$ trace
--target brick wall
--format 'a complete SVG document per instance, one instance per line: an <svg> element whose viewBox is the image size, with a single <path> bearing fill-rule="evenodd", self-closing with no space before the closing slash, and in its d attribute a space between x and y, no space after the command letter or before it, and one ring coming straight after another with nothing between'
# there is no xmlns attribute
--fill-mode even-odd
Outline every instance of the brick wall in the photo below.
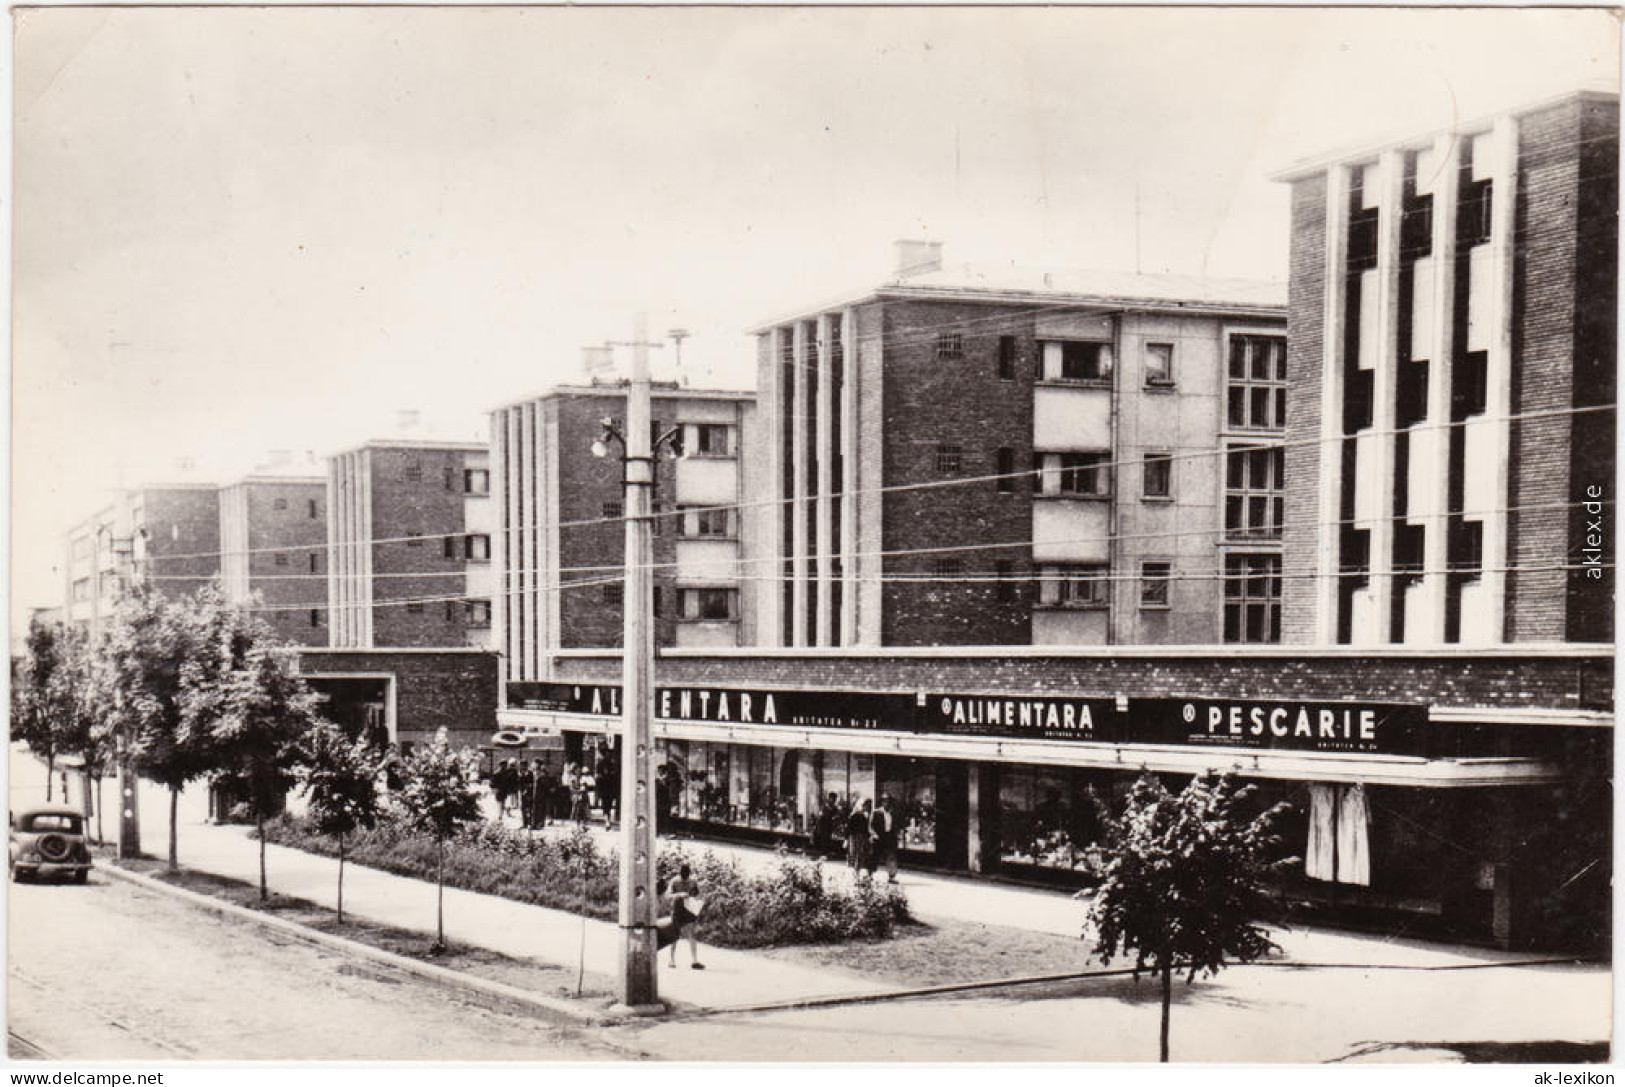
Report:
<svg viewBox="0 0 1625 1087"><path fill-rule="evenodd" d="M495 719L498 691L496 654L491 652L391 653L384 651L303 652L300 656L300 672L310 679L326 674L389 674L395 677L398 739L418 743L431 739L436 730L444 726L455 743L471 745L486 742L496 727Z"/></svg>
<svg viewBox="0 0 1625 1087"><path fill-rule="evenodd" d="M1291 572L1315 570L1321 542L1317 521L1319 517L1321 446L1321 407L1325 308L1327 180L1324 174L1293 183L1288 332L1288 384L1285 523L1283 534L1283 567ZM1283 582L1282 642L1303 644L1314 642L1317 584L1310 578L1288 578Z"/></svg>
<svg viewBox="0 0 1625 1087"><path fill-rule="evenodd" d="M958 444L962 450L961 477L992 475L997 471L997 449L1011 447L1017 470L1032 469L1033 383L1040 363L1031 315L1019 306L909 302L887 302L884 315L884 478L887 486L942 479L936 463L938 443ZM882 641L886 645L1023 644L1030 642L1031 587L1019 580L1009 602L998 602L996 584L951 583L887 584L884 590ZM886 494L882 546L888 551L985 543L1019 543L1031 538L1033 479L1018 479L1012 494L1000 494L994 481ZM999 561L1010 561L1015 577L1030 574L1031 547L1006 547L942 554L959 561L964 574L994 574ZM886 558L884 575L933 576L938 555L926 554ZM1015 380L999 379L998 348L1001 335L1017 336ZM961 335L962 359L938 360L937 333L946 331Z"/></svg>
<svg viewBox="0 0 1625 1087"><path fill-rule="evenodd" d="M250 590L259 594L268 610L259 613L280 640L294 644L321 647L328 644L326 526L326 485L322 482L250 482L246 484L248 546L253 553L247 556ZM308 550L264 550L303 547ZM312 610L318 622L311 623Z"/></svg>
<svg viewBox="0 0 1625 1087"><path fill-rule="evenodd" d="M382 447L370 449L373 539L392 540L414 536L432 537L418 543L396 542L373 545L373 568L374 576L374 646L453 646L467 643L462 602L428 601L418 606L387 602L427 597L460 596L466 592L465 561L460 543L454 557L445 556L443 536L464 532L463 453L457 450Z"/></svg>
<svg viewBox="0 0 1625 1087"><path fill-rule="evenodd" d="M154 583L165 593L176 596L193 593L220 573L219 491L212 488L150 488L142 491L142 521L136 528L145 530L145 567L140 573L162 579Z"/></svg>
<svg viewBox="0 0 1625 1087"><path fill-rule="evenodd" d="M1061 693L1083 696L1208 697L1422 702L1436 707L1512 707L1612 711L1612 661L1605 657L1480 654L1448 657L1382 656L1379 652L1318 656L1299 652L1228 654L1220 651L1173 657L1069 654L1012 656L933 654L928 657L685 655L662 657L655 682L662 685L771 686L844 690ZM619 682L620 662L615 656L571 657L562 660L555 678L561 682Z"/></svg>

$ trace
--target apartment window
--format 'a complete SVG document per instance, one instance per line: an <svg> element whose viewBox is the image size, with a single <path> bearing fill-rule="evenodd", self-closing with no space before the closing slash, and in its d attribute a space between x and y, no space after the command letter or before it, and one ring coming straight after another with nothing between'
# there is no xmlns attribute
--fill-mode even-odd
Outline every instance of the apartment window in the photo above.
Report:
<svg viewBox="0 0 1625 1087"><path fill-rule="evenodd" d="M1485 412L1487 404L1487 384L1488 356L1485 350L1467 352L1459 358L1452 378L1451 403L1453 421L1459 421Z"/></svg>
<svg viewBox="0 0 1625 1087"><path fill-rule="evenodd" d="M1061 453L1043 453L1038 456L1041 494L1087 497L1109 497L1111 490L1110 455L1105 452L1065 452Z"/></svg>
<svg viewBox="0 0 1625 1087"><path fill-rule="evenodd" d="M278 567L288 567L290 563L290 556L286 553L278 553L274 555L274 565Z"/></svg>
<svg viewBox="0 0 1625 1087"><path fill-rule="evenodd" d="M731 511L726 509L696 508L698 509L685 509L679 521L681 535L688 537L730 538L733 534Z"/></svg>
<svg viewBox="0 0 1625 1087"><path fill-rule="evenodd" d="M470 534L464 538L464 558L471 561L489 561L490 557L491 543L490 536L486 534Z"/></svg>
<svg viewBox="0 0 1625 1087"><path fill-rule="evenodd" d="M938 473L942 475L958 474L962 469L963 452L961 445L944 443L938 445L936 451L936 468Z"/></svg>
<svg viewBox="0 0 1625 1087"><path fill-rule="evenodd" d="M653 587L653 596L652 613L654 617L659 618L663 613L663 595L661 586L657 585Z"/></svg>
<svg viewBox="0 0 1625 1087"><path fill-rule="evenodd" d="M1141 564L1140 603L1141 608L1165 608L1169 606L1169 590L1172 573L1172 563L1165 561L1148 561Z"/></svg>
<svg viewBox="0 0 1625 1087"><path fill-rule="evenodd" d="M1229 344L1228 392L1228 422L1231 427L1280 429L1285 427L1286 387L1286 341L1284 335L1232 334Z"/></svg>
<svg viewBox="0 0 1625 1087"><path fill-rule="evenodd" d="M956 558L939 558L933 561L932 574L933 578L940 580L952 580L960 578L962 574L962 562Z"/></svg>
<svg viewBox="0 0 1625 1087"><path fill-rule="evenodd" d="M726 424L701 423L692 425L694 440L692 449L687 451L698 456L725 457L733 455L732 444L732 427Z"/></svg>
<svg viewBox="0 0 1625 1087"><path fill-rule="evenodd" d="M273 501L273 509L276 511L285 511L288 507L288 503L286 498L275 498Z"/></svg>
<svg viewBox="0 0 1625 1087"><path fill-rule="evenodd" d="M1447 557L1450 570L1457 573L1476 573L1481 570L1483 559L1483 521L1461 520L1451 524L1447 537Z"/></svg>
<svg viewBox="0 0 1625 1087"><path fill-rule="evenodd" d="M87 578L74 580L72 587L72 599L76 602L88 601L91 596L91 580Z"/></svg>
<svg viewBox="0 0 1625 1087"><path fill-rule="evenodd" d="M407 547L416 548L422 547L424 543L424 538L413 532L406 534L406 538L405 542Z"/></svg>
<svg viewBox="0 0 1625 1087"><path fill-rule="evenodd" d="M1226 450L1225 529L1227 538L1245 540L1280 539L1284 517L1284 451L1281 447L1233 445Z"/></svg>
<svg viewBox="0 0 1625 1087"><path fill-rule="evenodd" d="M1406 198L1401 217L1401 259L1413 260L1430 255L1433 229L1433 194L1416 194Z"/></svg>
<svg viewBox="0 0 1625 1087"><path fill-rule="evenodd" d="M308 561L309 572L314 573L319 572L319 554L314 552L307 555Z"/></svg>
<svg viewBox="0 0 1625 1087"><path fill-rule="evenodd" d="M1051 341L1044 344L1044 380L1077 381L1104 381L1112 375L1112 348L1109 342L1067 341Z"/></svg>
<svg viewBox="0 0 1625 1087"><path fill-rule="evenodd" d="M963 358L963 341L962 334L955 332L953 333L939 333L937 337L936 356L939 361L956 361Z"/></svg>
<svg viewBox="0 0 1625 1087"><path fill-rule="evenodd" d="M488 469L465 469L463 473L463 485L464 493L469 494L481 495L488 494L490 489L490 474Z"/></svg>
<svg viewBox="0 0 1625 1087"><path fill-rule="evenodd" d="M318 501L310 498L307 502L307 517L310 519L316 519L318 516Z"/></svg>
<svg viewBox="0 0 1625 1087"><path fill-rule="evenodd" d="M1002 380L1014 380L1015 376L1016 354L1016 337L1008 336L999 336L998 347L998 377Z"/></svg>
<svg viewBox="0 0 1625 1087"><path fill-rule="evenodd" d="M613 582L602 585L602 600L605 605L619 608L623 602L623 585L619 582Z"/></svg>
<svg viewBox="0 0 1625 1087"><path fill-rule="evenodd" d="M1225 560L1224 613L1224 640L1228 643L1275 643L1280 642L1281 556L1272 554L1230 554Z"/></svg>
<svg viewBox="0 0 1625 1087"><path fill-rule="evenodd" d="M419 601L413 601L406 604L405 609L408 614L422 614L424 611L424 604Z"/></svg>
<svg viewBox="0 0 1625 1087"><path fill-rule="evenodd" d="M454 536L447 536L442 539L442 545L443 557L447 559L457 559L459 556L457 538Z"/></svg>
<svg viewBox="0 0 1625 1087"><path fill-rule="evenodd" d="M444 603L444 618L446 622L453 622L457 621L460 615L460 609L457 601L451 601L449 600Z"/></svg>
<svg viewBox="0 0 1625 1087"><path fill-rule="evenodd" d="M1174 346L1169 343L1145 343L1144 348L1144 380L1147 385L1160 386L1167 386L1174 384L1173 358Z"/></svg>
<svg viewBox="0 0 1625 1087"><path fill-rule="evenodd" d="M312 628L321 626L321 614L320 609L312 608L309 612L309 624Z"/></svg>
<svg viewBox="0 0 1625 1087"><path fill-rule="evenodd" d="M609 501L603 503L601 509L602 518L606 520L614 520L622 518L623 514L623 507L621 501Z"/></svg>
<svg viewBox="0 0 1625 1087"><path fill-rule="evenodd" d="M995 565L995 572L996 586L995 593L997 601L1003 603L1009 603L1015 601L1014 564L1009 560L998 560Z"/></svg>
<svg viewBox="0 0 1625 1087"><path fill-rule="evenodd" d="M679 590L680 618L689 621L730 621L735 618L737 590L729 588L685 588Z"/></svg>
<svg viewBox="0 0 1625 1087"><path fill-rule="evenodd" d="M996 486L999 493L1014 493L1016 489L1016 483L1015 450L1009 447L1002 447L997 450L996 457Z"/></svg>
<svg viewBox="0 0 1625 1087"><path fill-rule="evenodd" d="M1171 498L1172 454L1165 453L1145 453L1143 461L1143 497L1148 498Z"/></svg>
<svg viewBox="0 0 1625 1087"><path fill-rule="evenodd" d="M490 627L492 622L492 601L481 599L465 601L465 625L470 628L482 629Z"/></svg>
<svg viewBox="0 0 1625 1087"><path fill-rule="evenodd" d="M1457 248L1465 249L1488 242L1492 232L1492 220L1493 192L1491 179L1466 182L1461 186L1457 217Z"/></svg>
<svg viewBox="0 0 1625 1087"><path fill-rule="evenodd" d="M1058 564L1040 566L1038 582L1038 602L1040 606L1060 608L1106 608L1109 602L1109 567L1104 564Z"/></svg>
<svg viewBox="0 0 1625 1087"><path fill-rule="evenodd" d="M405 465L403 474L405 482L421 482L423 478L423 468L421 462L416 460L411 460Z"/></svg>
<svg viewBox="0 0 1625 1087"><path fill-rule="evenodd" d="M445 490L450 491L454 489L455 470L452 466L446 465L443 469L443 485Z"/></svg>

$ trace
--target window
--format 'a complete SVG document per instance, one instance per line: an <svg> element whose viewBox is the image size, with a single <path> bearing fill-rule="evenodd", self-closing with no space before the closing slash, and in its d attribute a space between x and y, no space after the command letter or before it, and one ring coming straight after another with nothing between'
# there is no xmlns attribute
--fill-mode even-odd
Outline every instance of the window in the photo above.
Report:
<svg viewBox="0 0 1625 1087"><path fill-rule="evenodd" d="M463 493L481 495L489 493L490 485L490 470L475 468L473 469L465 469L463 473Z"/></svg>
<svg viewBox="0 0 1625 1087"><path fill-rule="evenodd" d="M1068 452L1064 453L1043 453L1038 455L1041 494L1092 497L1108 497L1111 492L1111 480L1109 454L1105 452Z"/></svg>
<svg viewBox="0 0 1625 1087"><path fill-rule="evenodd" d="M1492 232L1492 214L1493 195L1491 178L1475 181L1465 181L1461 186L1457 218L1457 247L1464 250L1488 242Z"/></svg>
<svg viewBox="0 0 1625 1087"><path fill-rule="evenodd" d="M91 581L88 577L74 580L72 587L72 599L77 602L88 601L91 596Z"/></svg>
<svg viewBox="0 0 1625 1087"><path fill-rule="evenodd" d="M717 508L686 508L679 520L679 531L682 536L693 537L728 538L733 536L731 510Z"/></svg>
<svg viewBox="0 0 1625 1087"><path fill-rule="evenodd" d="M1476 573L1481 570L1483 558L1483 521L1455 520L1450 523L1447 535L1447 557L1450 570L1456 573Z"/></svg>
<svg viewBox="0 0 1625 1087"><path fill-rule="evenodd" d="M936 468L938 473L944 475L958 474L962 469L962 447L957 444L942 443L936 447Z"/></svg>
<svg viewBox="0 0 1625 1087"><path fill-rule="evenodd" d="M409 614L422 614L424 611L424 606L422 602L418 601L407 602L405 610Z"/></svg>
<svg viewBox="0 0 1625 1087"><path fill-rule="evenodd" d="M620 607L623 602L623 585L619 582L613 582L602 585L602 600L604 604L615 607Z"/></svg>
<svg viewBox="0 0 1625 1087"><path fill-rule="evenodd" d="M609 501L603 503L601 509L602 518L606 520L614 520L622 518L623 514L623 507L621 501Z"/></svg>
<svg viewBox="0 0 1625 1087"><path fill-rule="evenodd" d="M938 558L933 561L932 573L933 579L944 580L951 580L960 578L962 574L962 565L960 560L956 558Z"/></svg>
<svg viewBox="0 0 1625 1087"><path fill-rule="evenodd" d="M729 588L685 588L679 590L680 618L690 621L729 621L734 618L737 590Z"/></svg>
<svg viewBox="0 0 1625 1087"><path fill-rule="evenodd" d="M1169 606L1169 589L1172 571L1172 563L1164 561L1148 561L1141 564L1141 583L1140 604L1141 608L1165 608Z"/></svg>
<svg viewBox="0 0 1625 1087"><path fill-rule="evenodd" d="M456 536L446 536L442 540L443 557L447 559L454 559L458 558L458 545Z"/></svg>
<svg viewBox="0 0 1625 1087"><path fill-rule="evenodd" d="M1015 376L1016 354L1016 337L1008 336L999 336L998 347L998 377L1002 380L1014 380Z"/></svg>
<svg viewBox="0 0 1625 1087"><path fill-rule="evenodd" d="M1010 560L998 560L995 565L996 588L995 592L996 600L1002 603L1009 603L1015 601L1014 566Z"/></svg>
<svg viewBox="0 0 1625 1087"><path fill-rule="evenodd" d="M1284 449L1277 446L1231 445L1226 451L1225 512L1225 531L1227 538L1246 540L1280 539L1284 517Z"/></svg>
<svg viewBox="0 0 1625 1087"><path fill-rule="evenodd" d="M423 468L421 462L416 460L412 460L407 462L404 468L404 480L408 482L421 482L423 478Z"/></svg>
<svg viewBox="0 0 1625 1087"><path fill-rule="evenodd" d="M1143 463L1143 497L1148 498L1171 498L1171 480L1172 458L1170 453L1145 453Z"/></svg>
<svg viewBox="0 0 1625 1087"><path fill-rule="evenodd" d="M956 333L939 333L937 337L936 358L940 361L956 361L963 358L963 345L962 334Z"/></svg>
<svg viewBox="0 0 1625 1087"><path fill-rule="evenodd" d="M273 510L280 511L285 511L288 507L288 503L286 498L277 498L273 500Z"/></svg>
<svg viewBox="0 0 1625 1087"><path fill-rule="evenodd" d="M274 565L278 567L288 567L290 563L290 559L288 553L277 553L274 557Z"/></svg>
<svg viewBox="0 0 1625 1087"><path fill-rule="evenodd" d="M320 609L312 608L309 612L309 625L312 627L319 627L321 624L321 616Z"/></svg>
<svg viewBox="0 0 1625 1087"><path fill-rule="evenodd" d="M1284 335L1232 334L1229 343L1228 420L1230 427L1279 429L1285 427L1286 387L1286 341Z"/></svg>
<svg viewBox="0 0 1625 1087"><path fill-rule="evenodd" d="M307 555L309 572L314 573L319 572L319 553L313 552Z"/></svg>
<svg viewBox="0 0 1625 1087"><path fill-rule="evenodd" d="M465 601L465 625L471 628L481 629L490 627L492 620L492 601L481 599Z"/></svg>
<svg viewBox="0 0 1625 1087"><path fill-rule="evenodd" d="M446 622L455 622L459 619L461 612L457 601L453 601L447 600L444 605L444 618Z"/></svg>
<svg viewBox="0 0 1625 1087"><path fill-rule="evenodd" d="M450 491L454 489L455 470L450 464L443 467L443 485L445 490Z"/></svg>
<svg viewBox="0 0 1625 1087"><path fill-rule="evenodd" d="M318 516L318 504L316 499L309 499L307 502L307 517L310 519L316 519Z"/></svg>
<svg viewBox="0 0 1625 1087"><path fill-rule="evenodd" d="M1110 378L1112 370L1112 348L1109 342L1052 341L1044 343L1044 379L1052 381L1102 381Z"/></svg>
<svg viewBox="0 0 1625 1087"><path fill-rule="evenodd" d="M1231 554L1225 558L1224 591L1224 640L1228 643L1275 643L1280 641L1281 556L1266 554Z"/></svg>
<svg viewBox="0 0 1625 1087"><path fill-rule="evenodd" d="M695 456L725 457L733 455L732 444L732 427L726 424L701 423L692 425L693 435L693 447L687 451Z"/></svg>
<svg viewBox="0 0 1625 1087"><path fill-rule="evenodd" d="M663 595L661 586L657 585L653 587L653 595L652 614L657 618L663 614Z"/></svg>
<svg viewBox="0 0 1625 1087"><path fill-rule="evenodd" d="M996 457L996 486L998 493L1014 493L1016 489L1016 482L1015 451L1009 447L1002 447L997 450Z"/></svg>
<svg viewBox="0 0 1625 1087"><path fill-rule="evenodd" d="M464 538L464 557L470 561L489 561L490 557L491 543L490 535L485 534L470 534Z"/></svg>
<svg viewBox="0 0 1625 1087"><path fill-rule="evenodd" d="M1108 566L1104 564L1069 564L1065 565L1048 565L1039 567L1038 602L1040 606L1062 608L1104 608L1108 606L1109 592Z"/></svg>
<svg viewBox="0 0 1625 1087"><path fill-rule="evenodd" d="M405 539L406 546L414 548L419 548L423 546L424 538L420 536L414 531L405 534L407 538Z"/></svg>
<svg viewBox="0 0 1625 1087"><path fill-rule="evenodd" d="M1144 348L1144 380L1147 385L1165 386L1174 384L1173 367L1173 345L1168 343L1145 343Z"/></svg>
<svg viewBox="0 0 1625 1087"><path fill-rule="evenodd" d="M1468 351L1459 357L1452 379L1451 399L1452 421L1460 421L1474 415L1482 414L1486 410L1488 358L1487 351Z"/></svg>

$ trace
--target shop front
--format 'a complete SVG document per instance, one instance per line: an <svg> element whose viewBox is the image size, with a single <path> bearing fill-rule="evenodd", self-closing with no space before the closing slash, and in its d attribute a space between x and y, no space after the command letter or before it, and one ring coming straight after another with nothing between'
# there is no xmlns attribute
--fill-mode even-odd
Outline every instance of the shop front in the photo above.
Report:
<svg viewBox="0 0 1625 1087"><path fill-rule="evenodd" d="M1427 706L1402 703L805 690L661 686L655 704L660 803L673 829L701 837L738 838L839 852L846 816L864 802L891 798L899 815L904 864L1074 886L1088 885L1100 872L1106 813L1116 813L1140 773L1157 772L1172 789L1205 770L1233 770L1255 784L1258 806L1287 803L1279 828L1288 851L1300 859L1284 890L1299 903L1384 927L1507 942L1514 918L1520 836L1514 812L1535 808L1563 776L1552 741L1561 730L1508 729L1489 723L1449 731L1431 727ZM566 745L591 744L620 728L618 686L510 683L504 727L564 736Z"/></svg>

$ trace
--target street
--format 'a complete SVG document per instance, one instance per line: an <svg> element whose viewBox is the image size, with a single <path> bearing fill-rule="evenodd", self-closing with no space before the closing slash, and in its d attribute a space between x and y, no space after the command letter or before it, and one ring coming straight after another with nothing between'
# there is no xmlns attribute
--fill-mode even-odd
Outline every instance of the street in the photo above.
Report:
<svg viewBox="0 0 1625 1087"><path fill-rule="evenodd" d="M548 1022L530 1009L512 1008L204 911L93 872L90 885L10 885L8 1030L52 1058L77 1060L225 1060L264 1059L395 1060L550 1060L629 1059L640 1055L561 1022Z"/></svg>

